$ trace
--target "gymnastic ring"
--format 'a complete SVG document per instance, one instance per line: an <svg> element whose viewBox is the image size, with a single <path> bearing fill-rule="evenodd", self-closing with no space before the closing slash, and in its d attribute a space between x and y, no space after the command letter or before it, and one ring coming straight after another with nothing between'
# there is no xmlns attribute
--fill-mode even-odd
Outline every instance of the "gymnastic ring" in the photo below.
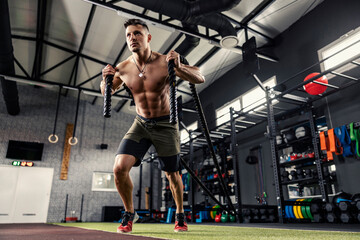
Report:
<svg viewBox="0 0 360 240"><path fill-rule="evenodd" d="M48 141L51 143L57 143L58 141L58 136L55 134L51 134L50 136L49 134ZM52 137L55 137L54 141L53 139L52 141Z"/></svg>
<svg viewBox="0 0 360 240"><path fill-rule="evenodd" d="M78 143L78 139L75 137L71 137L68 139L68 143L71 145L76 145ZM71 141L74 140L74 142Z"/></svg>

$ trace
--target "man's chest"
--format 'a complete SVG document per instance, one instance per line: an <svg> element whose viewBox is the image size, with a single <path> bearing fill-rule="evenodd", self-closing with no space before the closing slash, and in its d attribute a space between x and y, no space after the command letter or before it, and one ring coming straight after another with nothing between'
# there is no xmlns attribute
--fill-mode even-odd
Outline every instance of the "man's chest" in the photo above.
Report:
<svg viewBox="0 0 360 240"><path fill-rule="evenodd" d="M166 88L168 84L167 77L168 75L167 68L161 67L151 66L147 66L142 73L136 68L131 68L121 77L125 83L132 92L133 94L145 92L161 92Z"/></svg>

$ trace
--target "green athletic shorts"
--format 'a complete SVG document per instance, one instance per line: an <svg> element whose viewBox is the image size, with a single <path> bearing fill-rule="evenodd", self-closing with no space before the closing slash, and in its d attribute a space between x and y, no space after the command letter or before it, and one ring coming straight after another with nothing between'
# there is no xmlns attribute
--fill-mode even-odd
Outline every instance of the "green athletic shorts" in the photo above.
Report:
<svg viewBox="0 0 360 240"><path fill-rule="evenodd" d="M169 123L169 116L164 116L148 119L137 114L132 125L120 143L116 154L126 154L134 156L137 160L134 166L140 166L141 161L151 145L154 145L160 161L161 169L168 172L175 172L180 170L180 139L178 127L178 124L173 124Z"/></svg>

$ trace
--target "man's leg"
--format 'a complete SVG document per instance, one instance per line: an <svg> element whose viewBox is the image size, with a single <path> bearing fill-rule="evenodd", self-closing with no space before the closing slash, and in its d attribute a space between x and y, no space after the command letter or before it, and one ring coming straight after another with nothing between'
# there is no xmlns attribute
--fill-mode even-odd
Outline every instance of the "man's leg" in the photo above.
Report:
<svg viewBox="0 0 360 240"><path fill-rule="evenodd" d="M130 233L132 230L132 226L134 214L133 200L132 196L133 192L133 184L129 173L132 167L135 163L137 159L133 156L124 154L120 154L116 156L114 165L113 170L115 178L115 184L125 207L125 212L122 223L118 228L118 232L123 232Z"/></svg>
<svg viewBox="0 0 360 240"><path fill-rule="evenodd" d="M176 212L175 223L175 227L174 232L179 232L188 231L187 222L186 224L183 203L183 184L179 172L166 172L166 177L168 178L170 186L171 191L177 207Z"/></svg>
<svg viewBox="0 0 360 240"><path fill-rule="evenodd" d="M180 172L165 172L166 176L169 181L171 191L176 204L177 210L176 208L176 213L182 213L184 212L183 205L183 185L181 177L179 173Z"/></svg>

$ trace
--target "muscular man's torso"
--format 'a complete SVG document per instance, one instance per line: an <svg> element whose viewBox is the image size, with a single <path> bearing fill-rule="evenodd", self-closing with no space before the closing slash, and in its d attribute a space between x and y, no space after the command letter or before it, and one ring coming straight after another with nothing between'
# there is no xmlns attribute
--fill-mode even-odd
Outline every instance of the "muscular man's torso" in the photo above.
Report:
<svg viewBox="0 0 360 240"><path fill-rule="evenodd" d="M163 116L169 114L169 86L166 56L158 53L153 53L152 60L146 65L144 77L139 77L139 71L133 61L131 56L126 60L122 62L118 65L119 71L119 76L131 91L133 95L136 106L136 112L140 115L146 118L151 118Z"/></svg>

